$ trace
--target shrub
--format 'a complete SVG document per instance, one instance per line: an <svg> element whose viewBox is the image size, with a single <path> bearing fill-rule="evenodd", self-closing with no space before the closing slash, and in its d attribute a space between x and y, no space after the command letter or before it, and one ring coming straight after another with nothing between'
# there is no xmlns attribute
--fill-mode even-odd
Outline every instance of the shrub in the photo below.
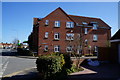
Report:
<svg viewBox="0 0 120 80"><path fill-rule="evenodd" d="M28 56L33 56L33 53L29 50L28 50L21 48L17 48L17 51L19 55Z"/></svg>
<svg viewBox="0 0 120 80"><path fill-rule="evenodd" d="M64 71L62 70L64 63L65 65L64 58L63 54L60 54L60 56L56 55L51 54L53 55L48 55L40 56L37 60L36 62L37 66L37 70L39 71L40 75L42 78L43 79L47 79L52 80L50 79L55 80L56 80L57 77L58 79L58 75L62 72Z"/></svg>
<svg viewBox="0 0 120 80"><path fill-rule="evenodd" d="M80 67L81 68L77 68L75 65L71 65L73 66L69 69L66 69L67 74L73 73L76 72L83 71L84 69Z"/></svg>
<svg viewBox="0 0 120 80"><path fill-rule="evenodd" d="M43 80L61 80L67 78L67 75L73 72L79 71L79 69L73 65L71 64L73 63L70 58L70 55L68 54L54 53L50 53L52 54L43 55L39 56L40 57L36 60L37 68L38 72L39 70L40 75Z"/></svg>

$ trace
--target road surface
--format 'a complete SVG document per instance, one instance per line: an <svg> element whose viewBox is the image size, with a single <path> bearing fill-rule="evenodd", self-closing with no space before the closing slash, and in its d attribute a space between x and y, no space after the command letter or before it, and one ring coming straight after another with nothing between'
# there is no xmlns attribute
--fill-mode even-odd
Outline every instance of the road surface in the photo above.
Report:
<svg viewBox="0 0 120 80"><path fill-rule="evenodd" d="M33 59L27 58L21 58L15 55L18 55L15 53L17 52L9 49L3 49L5 50L0 49L0 60L1 62L0 63L1 67L0 65L1 70L0 75L2 76L11 75L21 71L35 67L36 67L36 63L35 65L36 59L32 58Z"/></svg>

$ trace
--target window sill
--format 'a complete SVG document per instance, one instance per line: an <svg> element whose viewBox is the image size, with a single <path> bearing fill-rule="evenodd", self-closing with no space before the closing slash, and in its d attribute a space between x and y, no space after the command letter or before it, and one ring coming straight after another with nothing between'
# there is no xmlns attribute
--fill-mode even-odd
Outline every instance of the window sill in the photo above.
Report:
<svg viewBox="0 0 120 80"><path fill-rule="evenodd" d="M72 52L74 51L65 51L68 53Z"/></svg>
<svg viewBox="0 0 120 80"><path fill-rule="evenodd" d="M43 39L49 39L47 38L43 37L45 38Z"/></svg>
<svg viewBox="0 0 120 80"><path fill-rule="evenodd" d="M59 41L61 39L55 39L52 41Z"/></svg>
<svg viewBox="0 0 120 80"><path fill-rule="evenodd" d="M66 38L66 41L74 41L72 40L67 40Z"/></svg>
<svg viewBox="0 0 120 80"><path fill-rule="evenodd" d="M93 40L93 42L97 42L99 40Z"/></svg>
<svg viewBox="0 0 120 80"><path fill-rule="evenodd" d="M97 29L93 29L91 30L97 31Z"/></svg>
<svg viewBox="0 0 120 80"><path fill-rule="evenodd" d="M60 26L58 27L54 26L54 28L60 28Z"/></svg>
<svg viewBox="0 0 120 80"><path fill-rule="evenodd" d="M45 26L48 26L46 23Z"/></svg>
<svg viewBox="0 0 120 80"><path fill-rule="evenodd" d="M55 53L59 53L61 51L54 51Z"/></svg>
<svg viewBox="0 0 120 80"><path fill-rule="evenodd" d="M73 29L75 27L71 28L65 27L67 28L65 29Z"/></svg>
<svg viewBox="0 0 120 80"><path fill-rule="evenodd" d="M48 52L48 50L44 50L44 52Z"/></svg>

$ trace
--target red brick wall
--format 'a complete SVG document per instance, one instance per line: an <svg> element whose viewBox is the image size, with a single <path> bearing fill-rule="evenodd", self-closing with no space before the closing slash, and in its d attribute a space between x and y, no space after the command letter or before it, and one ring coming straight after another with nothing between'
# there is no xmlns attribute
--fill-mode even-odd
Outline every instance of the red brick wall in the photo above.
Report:
<svg viewBox="0 0 120 80"><path fill-rule="evenodd" d="M67 21L71 21L67 16L66 18L66 14L65 14L60 10L59 9L55 11L48 16L41 20L43 21L40 22L39 33L39 42L38 40L39 44L38 43L39 47L41 45L41 48L39 48L39 53L43 53L44 45L41 44L42 43L48 43L48 46L49 48L53 53L54 45L60 45L60 49L62 49L59 51L64 52L66 48L66 32L70 29L66 29L66 23ZM54 41L54 33L56 32L60 33L60 40L58 41ZM60 28L54 28L54 22L58 20L60 20L61 24L60 23ZM44 39L45 33L45 32L49 32L49 36L48 39ZM45 24L45 20L49 20L49 24L46 28Z"/></svg>
<svg viewBox="0 0 120 80"><path fill-rule="evenodd" d="M75 28L71 29L66 28L66 22L71 21L73 22L73 20L68 17L61 9L57 9L51 13L40 21L38 29L36 27L36 30L32 31L35 33L33 34L34 36L33 40L36 46L37 43L38 53L40 54L44 54L48 53L53 52L54 46L55 45L60 45L60 50L62 53L66 52L66 46L67 46L69 42L67 41L66 40L66 33L70 32L70 30L73 30L73 32L75 35L76 37L79 32L80 34L80 27L75 26L73 27ZM110 30L104 29L99 29L96 31L95 31L91 29L90 28L87 35L84 35L83 40L84 41L86 39L88 39L88 44L92 46L92 50L94 46L102 47L106 47L107 40L110 38L111 34L110 35ZM54 33L56 32L60 33L60 40L58 41L54 41ZM54 28L54 22L59 20L61 24L59 25L61 25L60 28ZM49 52L43 52L44 46L46 44L41 44L43 43L47 43L46 46L47 44L49 48ZM98 41L96 42L93 41L93 34L97 34L98 36ZM44 39L45 33L45 32L49 32L49 34L48 39ZM45 20L49 20L49 25L47 26L45 26ZM99 24L104 24L105 26L103 27L107 27L109 26L104 23L104 22L100 22ZM75 41L74 41L71 43L75 46L77 45ZM87 48L86 46L84 49L85 54L88 52L85 52ZM36 23L36 19L35 18L34 23ZM38 31L38 32L36 31L37 29Z"/></svg>

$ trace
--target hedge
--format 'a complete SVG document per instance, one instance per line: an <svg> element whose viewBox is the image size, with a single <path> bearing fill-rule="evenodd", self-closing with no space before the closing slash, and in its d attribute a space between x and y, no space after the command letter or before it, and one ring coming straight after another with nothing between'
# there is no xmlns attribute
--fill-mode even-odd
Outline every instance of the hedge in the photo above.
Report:
<svg viewBox="0 0 120 80"><path fill-rule="evenodd" d="M17 51L19 55L26 56L33 56L33 53L29 50L28 50L21 48L17 48Z"/></svg>

